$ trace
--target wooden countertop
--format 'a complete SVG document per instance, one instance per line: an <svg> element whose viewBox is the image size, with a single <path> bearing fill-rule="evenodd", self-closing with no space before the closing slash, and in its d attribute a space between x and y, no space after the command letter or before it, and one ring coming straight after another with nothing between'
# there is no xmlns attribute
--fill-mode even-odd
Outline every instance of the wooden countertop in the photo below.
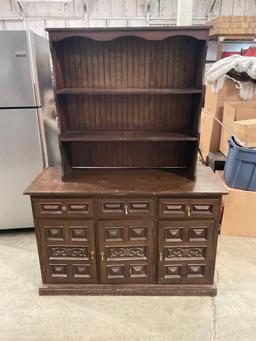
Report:
<svg viewBox="0 0 256 341"><path fill-rule="evenodd" d="M199 166L197 169L197 179L192 181L180 175L163 170L155 170L149 169L145 170L112 170L100 169L75 170L73 178L74 180L63 182L61 178L61 171L60 167L51 167L44 170L30 185L23 194L38 195L103 195L164 195L177 195L181 196L190 195L210 195L227 194L227 190L218 178L209 167Z"/></svg>

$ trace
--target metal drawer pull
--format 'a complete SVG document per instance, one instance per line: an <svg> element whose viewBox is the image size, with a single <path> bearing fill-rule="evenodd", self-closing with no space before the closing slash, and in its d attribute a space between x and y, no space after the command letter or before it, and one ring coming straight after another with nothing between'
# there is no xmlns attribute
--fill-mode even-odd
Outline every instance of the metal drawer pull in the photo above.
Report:
<svg viewBox="0 0 256 341"><path fill-rule="evenodd" d="M94 260L94 251L92 251L90 252L91 256L91 260Z"/></svg>
<svg viewBox="0 0 256 341"><path fill-rule="evenodd" d="M104 252L101 252L101 260L104 261Z"/></svg>
<svg viewBox="0 0 256 341"><path fill-rule="evenodd" d="M63 212L67 211L67 207L66 206L62 206L62 211L65 211Z"/></svg>
<svg viewBox="0 0 256 341"><path fill-rule="evenodd" d="M125 211L125 215L128 215L128 205L126 204L124 205Z"/></svg>
<svg viewBox="0 0 256 341"><path fill-rule="evenodd" d="M58 204L43 204L42 207L43 205L43 210L56 210L60 208L60 205Z"/></svg>
<svg viewBox="0 0 256 341"><path fill-rule="evenodd" d="M163 254L164 253L160 252L159 257L160 261L163 261Z"/></svg>
<svg viewBox="0 0 256 341"><path fill-rule="evenodd" d="M189 204L186 208L188 218L189 217L191 216L191 210Z"/></svg>

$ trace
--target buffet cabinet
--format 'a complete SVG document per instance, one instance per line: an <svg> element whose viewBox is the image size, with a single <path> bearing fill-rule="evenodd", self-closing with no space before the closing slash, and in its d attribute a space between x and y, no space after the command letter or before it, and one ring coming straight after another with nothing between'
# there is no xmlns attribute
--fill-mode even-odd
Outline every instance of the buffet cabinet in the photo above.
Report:
<svg viewBox="0 0 256 341"><path fill-rule="evenodd" d="M138 293L151 294L207 294L214 295L216 291L213 281L220 207L220 195L205 195L194 193L190 196L178 195L160 196L156 193L149 195L116 195L114 190L110 195L96 195L90 196L80 190L78 195L69 196L68 192L60 194L48 195L44 193L32 195L32 202L41 267L43 286L40 290L41 294L54 293L103 293L134 294Z"/></svg>

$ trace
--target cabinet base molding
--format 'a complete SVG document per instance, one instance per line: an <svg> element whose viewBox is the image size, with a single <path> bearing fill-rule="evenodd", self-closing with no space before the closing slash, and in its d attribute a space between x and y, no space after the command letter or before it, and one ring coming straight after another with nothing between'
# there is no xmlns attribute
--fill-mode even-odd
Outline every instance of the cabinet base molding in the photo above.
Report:
<svg viewBox="0 0 256 341"><path fill-rule="evenodd" d="M176 285L160 284L142 285L138 284L134 285L106 285L102 284L84 285L73 285L69 284L65 285L61 284L60 285L52 284L44 284L39 289L39 295L108 295L127 295L170 296L216 296L217 292L216 284L208 285Z"/></svg>

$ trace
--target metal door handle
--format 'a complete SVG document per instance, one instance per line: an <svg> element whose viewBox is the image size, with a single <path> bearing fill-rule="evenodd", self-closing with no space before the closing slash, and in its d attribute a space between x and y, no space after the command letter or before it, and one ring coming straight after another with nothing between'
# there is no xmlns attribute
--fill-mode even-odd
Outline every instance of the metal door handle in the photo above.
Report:
<svg viewBox="0 0 256 341"><path fill-rule="evenodd" d="M125 211L125 215L128 215L128 205L126 204L124 205Z"/></svg>
<svg viewBox="0 0 256 341"><path fill-rule="evenodd" d="M187 216L190 217L191 215L191 210L189 205L188 204L186 208L187 214Z"/></svg>
<svg viewBox="0 0 256 341"><path fill-rule="evenodd" d="M104 252L101 252L101 261L104 261Z"/></svg>
<svg viewBox="0 0 256 341"><path fill-rule="evenodd" d="M90 252L91 256L91 260L94 260L94 251L92 251Z"/></svg>
<svg viewBox="0 0 256 341"><path fill-rule="evenodd" d="M66 206L62 206L62 210L63 212L67 211L67 207Z"/></svg>

